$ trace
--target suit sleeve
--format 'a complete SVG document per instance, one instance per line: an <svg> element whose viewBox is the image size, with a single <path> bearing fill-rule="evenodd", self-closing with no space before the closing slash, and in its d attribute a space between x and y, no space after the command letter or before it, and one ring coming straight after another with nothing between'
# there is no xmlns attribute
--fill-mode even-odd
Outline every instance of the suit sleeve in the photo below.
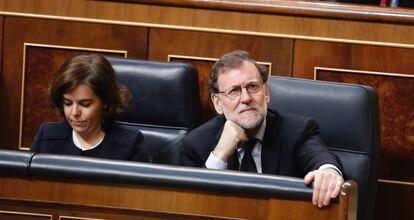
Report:
<svg viewBox="0 0 414 220"><path fill-rule="evenodd" d="M198 167L205 168L205 164L210 154L214 149L217 144L219 135L221 135L225 121L224 117L218 116L205 123L199 127L193 130L184 137L182 141L183 155L183 165L185 166Z"/></svg>
<svg viewBox="0 0 414 220"><path fill-rule="evenodd" d="M144 145L142 144L144 138L142 133L140 132L139 131L136 135L134 146L134 150L131 157L128 160L140 162L149 162L149 155L147 151L148 150L143 147Z"/></svg>
<svg viewBox="0 0 414 220"><path fill-rule="evenodd" d="M326 164L331 164L337 167L343 173L342 165L338 157L334 153L330 152L326 145L322 140L319 135L319 127L315 120L310 119L305 121L304 129L303 134L298 143L297 154L297 160L301 169L305 174L311 171L318 169L321 165Z"/></svg>
<svg viewBox="0 0 414 220"><path fill-rule="evenodd" d="M205 167L203 159L200 157L195 148L194 143L195 142L191 141L191 137L187 136L181 141L181 142L183 149L183 164L184 166L199 167Z"/></svg>

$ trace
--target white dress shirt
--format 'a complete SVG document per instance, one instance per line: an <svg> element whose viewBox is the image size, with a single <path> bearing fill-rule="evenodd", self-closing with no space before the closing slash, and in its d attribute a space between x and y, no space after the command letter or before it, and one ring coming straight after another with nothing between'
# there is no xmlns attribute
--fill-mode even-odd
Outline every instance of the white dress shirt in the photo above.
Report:
<svg viewBox="0 0 414 220"><path fill-rule="evenodd" d="M86 147L81 145L79 140L77 136L76 135L74 130L72 130L73 132L72 131L73 142L75 146L83 151L85 151L90 150L95 148L100 144L101 144L104 138L103 136L102 139L97 142L98 143L92 146Z"/></svg>

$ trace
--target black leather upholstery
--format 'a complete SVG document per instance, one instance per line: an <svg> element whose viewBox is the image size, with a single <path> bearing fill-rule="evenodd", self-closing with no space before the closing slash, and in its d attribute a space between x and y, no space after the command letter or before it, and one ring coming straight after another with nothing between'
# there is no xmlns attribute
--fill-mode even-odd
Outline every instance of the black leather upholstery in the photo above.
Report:
<svg viewBox="0 0 414 220"><path fill-rule="evenodd" d="M198 168L191 168L179 166L174 166L116 160L112 160L80 156L51 154L41 153L37 154L32 152L4 150L0 149L0 176L16 175L28 178L69 179L67 180L102 182L121 184L136 184L187 189L196 189L208 192L233 193L268 197L273 196L281 198L306 200L310 202L312 195L312 188L306 186L301 178L267 175L262 175L233 171L221 171Z"/></svg>
<svg viewBox="0 0 414 220"><path fill-rule="evenodd" d="M24 152L8 150L0 150L0 173L3 175L7 175L24 176L29 174L29 165L32 158L34 154L33 152Z"/></svg>
<svg viewBox="0 0 414 220"><path fill-rule="evenodd" d="M177 165L181 163L181 149L174 148L174 144L186 134L191 129L199 125L200 115L199 104L198 77L196 69L191 64L177 63L171 63L131 59L108 58L116 72L119 82L128 87L133 96L132 101L120 119L122 123L139 128L144 133L144 144L150 156L150 162L156 163L173 164Z"/></svg>
<svg viewBox="0 0 414 220"><path fill-rule="evenodd" d="M312 189L303 185L303 180L298 178L266 175L251 174L231 171L220 171L197 168L178 167L154 164L123 161L110 160L77 156L46 154L35 154L30 165L30 174L35 177L76 179L80 180L119 183L141 184L145 185L156 186L173 187L187 189L194 189L224 193L233 193L249 195L260 195L264 197L275 196L283 198L296 199L301 199L310 201L312 196Z"/></svg>
<svg viewBox="0 0 414 220"><path fill-rule="evenodd" d="M268 82L271 100L269 105L275 107L280 111L304 115L311 117L317 120L320 126L321 135L323 139L333 152L339 156L343 165L346 177L350 179L355 180L358 184L358 219L371 219L373 216L373 209L377 183L376 172L376 166L378 154L379 140L379 123L377 94L373 88L366 86L318 81L283 77L271 76Z"/></svg>
<svg viewBox="0 0 414 220"><path fill-rule="evenodd" d="M143 60L108 58L116 72L119 82L128 87L133 96L133 100L123 114L120 120L125 122L165 126L183 127L191 129L198 125L199 121L199 104L198 81L196 69L192 65L181 63L175 63L159 62Z"/></svg>
<svg viewBox="0 0 414 220"><path fill-rule="evenodd" d="M181 165L182 150L179 144L177 144L188 132L190 130L183 128L179 127L165 126L160 126L140 124L132 123L121 122L119 123L127 127L131 126L137 128L142 132L144 136L144 140L141 145L144 149L148 149L149 158L151 159L151 163L167 164L174 165Z"/></svg>

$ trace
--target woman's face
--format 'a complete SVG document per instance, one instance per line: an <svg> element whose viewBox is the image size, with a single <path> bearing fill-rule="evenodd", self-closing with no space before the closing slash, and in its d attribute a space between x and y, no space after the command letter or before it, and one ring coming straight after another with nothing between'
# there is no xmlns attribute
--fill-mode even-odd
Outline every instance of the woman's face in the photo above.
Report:
<svg viewBox="0 0 414 220"><path fill-rule="evenodd" d="M63 95L63 108L65 117L68 122L74 131L81 136L86 137L89 135L97 134L94 132L99 132L102 130L101 123L102 117L103 104L99 97L94 93L90 87L84 84L81 84Z"/></svg>

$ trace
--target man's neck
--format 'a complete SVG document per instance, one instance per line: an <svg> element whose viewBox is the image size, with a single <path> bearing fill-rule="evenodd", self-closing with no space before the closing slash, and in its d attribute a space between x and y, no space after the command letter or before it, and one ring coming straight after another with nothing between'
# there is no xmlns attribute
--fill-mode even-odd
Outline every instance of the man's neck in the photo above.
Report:
<svg viewBox="0 0 414 220"><path fill-rule="evenodd" d="M256 138L260 140L263 140L264 133L266 125L266 119L264 119L262 123L257 127L248 131L246 131L246 134L249 140L253 138Z"/></svg>

